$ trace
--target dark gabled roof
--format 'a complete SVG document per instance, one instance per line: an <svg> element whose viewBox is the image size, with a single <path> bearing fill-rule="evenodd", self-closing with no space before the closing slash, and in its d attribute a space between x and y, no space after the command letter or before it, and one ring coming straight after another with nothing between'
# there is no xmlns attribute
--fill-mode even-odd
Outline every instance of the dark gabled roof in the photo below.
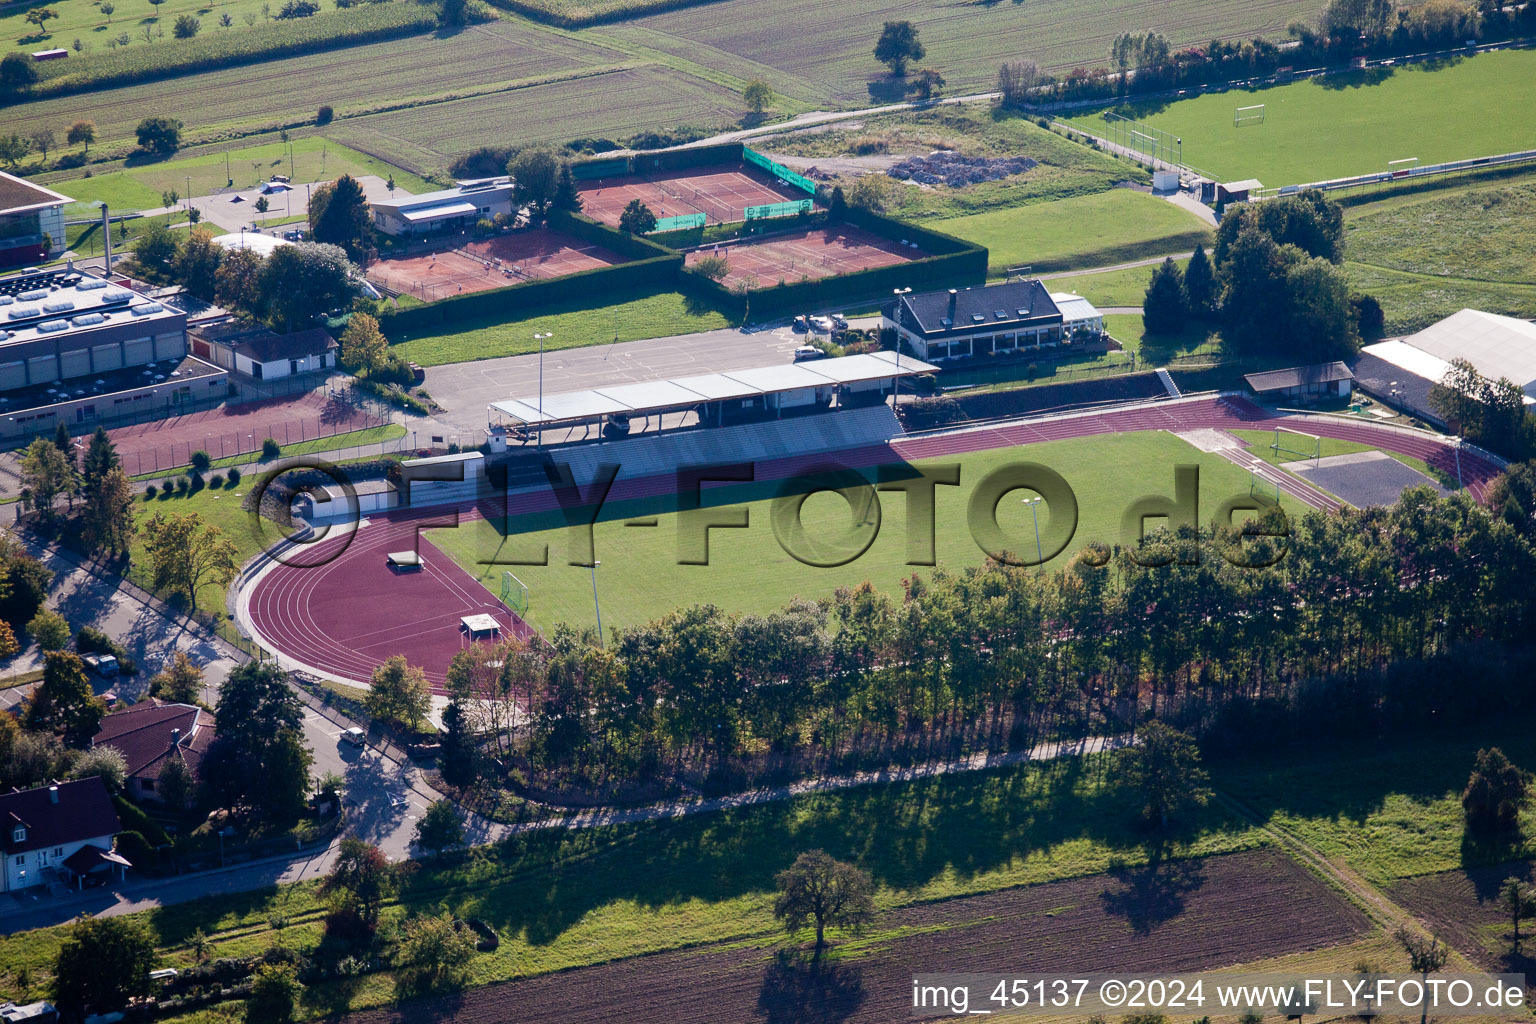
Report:
<svg viewBox="0 0 1536 1024"><path fill-rule="evenodd" d="M923 335L940 335L953 332L968 333L993 327L1060 323L1063 317L1044 286L1039 280L1021 280L977 288L964 288L952 292L943 290L905 296L901 300L903 311L902 322L909 328L916 322Z"/></svg>
<svg viewBox="0 0 1536 1024"><path fill-rule="evenodd" d="M47 188L33 184L16 176L0 172L0 213L68 203L69 199Z"/></svg>
<svg viewBox="0 0 1536 1024"><path fill-rule="evenodd" d="M1313 364L1245 375L1245 380L1256 393L1353 379L1354 375L1343 362L1335 361L1330 363Z"/></svg>
<svg viewBox="0 0 1536 1024"><path fill-rule="evenodd" d="M278 334L264 327L253 327L247 323L232 322L206 325L196 330L196 337L222 346L256 362L263 363L286 359L302 358L323 353L338 347L331 335L321 328L310 328L288 334Z"/></svg>
<svg viewBox="0 0 1536 1024"><path fill-rule="evenodd" d="M0 845L8 855L91 839L112 837L121 830L121 824L104 782L97 775L80 780L56 783L58 801L53 803L48 786L0 795ZM26 826L26 838L19 844L13 837L17 825Z"/></svg>
<svg viewBox="0 0 1536 1024"><path fill-rule="evenodd" d="M194 779L198 778L198 765L215 736L214 723L209 713L193 705L146 702L133 705L105 716L93 741L93 747L111 746L124 755L129 777L157 779L167 760L172 756L179 757L189 768ZM172 744L172 733L179 730L176 744Z"/></svg>

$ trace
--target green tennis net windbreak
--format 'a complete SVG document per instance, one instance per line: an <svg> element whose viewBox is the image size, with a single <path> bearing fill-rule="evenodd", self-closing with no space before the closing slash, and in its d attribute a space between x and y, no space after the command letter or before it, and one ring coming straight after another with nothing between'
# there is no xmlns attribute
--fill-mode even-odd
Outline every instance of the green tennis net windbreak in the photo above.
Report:
<svg viewBox="0 0 1536 1024"><path fill-rule="evenodd" d="M817 190L814 182L748 147L743 147L743 157L746 162L766 170L781 180L799 188L814 196Z"/></svg>

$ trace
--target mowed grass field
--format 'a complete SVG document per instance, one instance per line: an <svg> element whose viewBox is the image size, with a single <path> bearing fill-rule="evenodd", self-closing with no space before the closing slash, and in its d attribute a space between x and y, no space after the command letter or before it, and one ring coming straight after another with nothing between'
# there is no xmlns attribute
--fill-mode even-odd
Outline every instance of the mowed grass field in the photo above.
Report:
<svg viewBox="0 0 1536 1024"><path fill-rule="evenodd" d="M1162 104L1150 104L1131 111L1139 119L1182 138L1185 161L1227 179L1257 178L1270 188L1385 170L1390 160L1413 157L1426 164L1532 148L1536 141L1536 111L1529 102L1529 84L1536 79L1536 50L1505 50L1439 62L1346 73L1258 90L1235 90ZM1233 127L1234 107L1265 103L1264 123ZM1086 115L1075 120L1094 125Z"/></svg>
<svg viewBox="0 0 1536 1024"><path fill-rule="evenodd" d="M537 313L507 316L497 315L458 323L440 333L418 336L390 334L390 340L403 358L427 366L523 354L538 350L535 333L553 333L554 337L546 347L547 351L638 340L705 331L731 326L723 313L701 306L678 292L626 291L543 307Z"/></svg>
<svg viewBox="0 0 1536 1024"><path fill-rule="evenodd" d="M867 580L888 593L898 594L902 578L930 570L906 565L906 504L899 494L881 494L879 535L860 557L838 568L815 568L796 560L779 546L769 518L775 483L712 495L710 501L743 503L749 511L749 529L711 531L708 566L679 565L679 534L673 498L606 508L593 533L597 558L602 561L597 580L605 627L644 623L678 607L708 602L730 611L766 613L797 597L813 600ZM1085 438L988 451L937 461L962 464L961 486L936 489L936 552L939 565L953 569L979 564L985 557L967 529L967 501L979 481L993 468L1017 461L1041 462L1061 473L1076 492L1079 507L1076 534L1051 564L1058 567L1090 541L1120 542L1121 517L1129 503L1143 494L1172 494L1173 465L1194 462L1201 470L1201 509L1212 510L1230 496L1248 493L1249 474L1224 460L1207 455L1167 433L1150 432ZM493 592L499 593L502 572L509 567L530 589L529 621L546 630L563 621L583 628L594 624L592 582L586 567L568 565L568 537L563 528L539 529L544 523L512 527L526 531L504 539L494 524L479 519L455 529L429 532L430 539ZM840 538L849 528L849 506L836 494L819 493L805 500L801 517L808 537ZM1032 517L1015 492L1000 500L997 520L1009 536L1019 538L1019 552L1034 553ZM481 563L548 543L550 566L508 566ZM1067 521L1053 522L1041 512L1042 546L1048 551ZM625 518L661 513L659 526L646 528L626 527Z"/></svg>
<svg viewBox="0 0 1536 1024"><path fill-rule="evenodd" d="M105 201L113 211L160 207L164 191L174 190L185 197L190 186L192 195L206 195L225 187L231 175L236 187L245 188L270 179L273 174L290 175L295 182L330 180L345 174L359 175L372 174L387 179L392 175L401 190L420 194L436 187L419 177L321 136L311 136L294 140L291 146L278 142L231 149L226 152L214 152L56 183L49 186L83 203L98 200Z"/></svg>
<svg viewBox="0 0 1536 1024"><path fill-rule="evenodd" d="M1108 264L1189 251L1196 243L1209 242L1212 232L1197 216L1173 204L1130 189L1112 189L1097 194L931 222L934 228L988 247L990 255L989 272L998 275L1011 266L1030 265L1035 272Z"/></svg>

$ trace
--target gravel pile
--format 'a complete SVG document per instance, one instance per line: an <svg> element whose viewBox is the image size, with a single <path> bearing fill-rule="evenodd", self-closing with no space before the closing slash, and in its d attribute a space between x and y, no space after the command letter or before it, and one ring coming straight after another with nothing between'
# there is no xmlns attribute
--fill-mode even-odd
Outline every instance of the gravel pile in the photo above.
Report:
<svg viewBox="0 0 1536 1024"><path fill-rule="evenodd" d="M1027 157L1005 157L995 158L966 156L950 151L941 151L925 156L910 157L886 170L888 175L899 180L935 185L940 184L956 187L996 180L1028 171L1037 165L1037 161Z"/></svg>

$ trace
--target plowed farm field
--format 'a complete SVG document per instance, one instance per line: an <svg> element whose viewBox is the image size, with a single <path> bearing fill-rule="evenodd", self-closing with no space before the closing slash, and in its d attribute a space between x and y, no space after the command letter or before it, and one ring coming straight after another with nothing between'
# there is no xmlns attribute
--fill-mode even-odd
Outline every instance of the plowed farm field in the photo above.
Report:
<svg viewBox="0 0 1536 1024"><path fill-rule="evenodd" d="M450 1018L459 1024L563 1024L641 1020L688 1024L735 1024L742 1021L799 1022L841 1021L881 1024L908 1018L911 978L915 972L982 972L1175 971L1223 967L1350 942L1370 930L1366 918L1288 858L1270 849L1205 859L1165 862L1156 866L894 910L882 915L867 935L844 948L831 967L817 972L781 964L770 947L710 947L643 957L465 992L444 999L349 1015L346 1024L389 1024Z"/></svg>
<svg viewBox="0 0 1536 1024"><path fill-rule="evenodd" d="M1510 957L1512 932L1509 915L1498 905L1500 883L1508 877L1518 877L1529 883L1536 878L1536 863L1525 860L1468 869L1460 869L1407 879L1395 884L1388 893L1392 898L1432 925L1434 931L1485 968L1530 973L1536 970L1536 945L1529 920L1522 924L1522 955L1518 959Z"/></svg>

